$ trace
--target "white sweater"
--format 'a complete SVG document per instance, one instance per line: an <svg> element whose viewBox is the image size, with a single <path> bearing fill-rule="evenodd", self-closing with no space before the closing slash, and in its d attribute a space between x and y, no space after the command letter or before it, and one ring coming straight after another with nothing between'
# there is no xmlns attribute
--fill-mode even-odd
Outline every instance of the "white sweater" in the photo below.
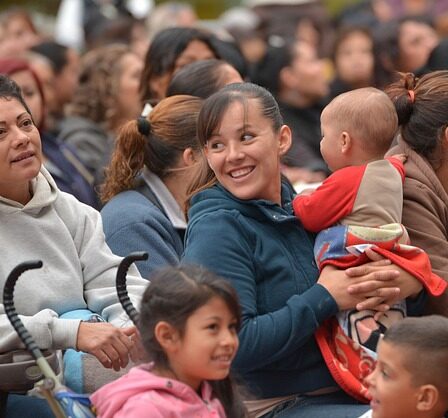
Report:
<svg viewBox="0 0 448 418"><path fill-rule="evenodd" d="M118 300L115 287L115 275L121 258L113 254L105 242L100 215L95 209L81 203L69 194L59 191L49 173L43 168L33 183L33 198L25 205L0 197L0 294L3 295L3 286L10 271L18 264L25 261L40 259L44 263L42 268L25 272L18 280L14 294L15 306L24 324L31 333L40 348L62 349L75 347L80 320L62 319L58 315L77 309L88 309L101 315L106 320L120 327L127 325L129 320ZM1 302L0 307L0 353L24 347L10 324ZM137 307L148 282L141 278L135 266L131 266L127 279L129 295Z"/></svg>

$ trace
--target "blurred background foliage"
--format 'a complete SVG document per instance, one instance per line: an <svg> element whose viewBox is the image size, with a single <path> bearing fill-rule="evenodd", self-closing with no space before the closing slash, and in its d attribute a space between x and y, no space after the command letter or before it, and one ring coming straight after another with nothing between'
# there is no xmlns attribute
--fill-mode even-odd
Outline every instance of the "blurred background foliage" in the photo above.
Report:
<svg viewBox="0 0 448 418"><path fill-rule="evenodd" d="M192 4L201 19L216 19L222 12L231 7L237 6L241 4L242 0L183 0L186 3ZM0 0L0 11L4 10L12 6L17 6L26 8L27 10L34 11L44 14L55 15L57 11L60 1L58 0L43 0L39 1L31 0ZM342 9L348 5L361 1L359 0L322 0L322 2L327 8L330 14L333 15L337 14ZM167 0L156 0L154 3L159 4L163 3Z"/></svg>

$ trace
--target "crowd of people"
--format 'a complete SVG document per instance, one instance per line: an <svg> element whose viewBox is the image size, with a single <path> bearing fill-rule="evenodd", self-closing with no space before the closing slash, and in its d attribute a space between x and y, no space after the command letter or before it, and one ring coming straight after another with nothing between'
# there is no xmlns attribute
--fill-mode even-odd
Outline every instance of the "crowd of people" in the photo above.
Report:
<svg viewBox="0 0 448 418"><path fill-rule="evenodd" d="M201 21L188 3L167 2L138 13L125 1L80 2L81 15L69 23L66 13L60 13L53 33L38 26L30 12L15 7L0 13L0 207L4 257L0 269L0 289L17 263L41 258L44 268L25 273L15 289L16 310L41 349L58 352L62 373L73 373L67 351L79 351L91 370L79 379L90 379L91 399L98 417L228 417L399 418L403 417L442 418L448 415L448 107L448 5L445 1L369 0L347 7L332 19L320 0L280 2L254 0L224 13L215 21ZM45 401L8 389L0 391L0 417L20 418L32 409L36 418L53 416ZM133 265L127 275L127 290L140 315L134 325L118 302L114 281L122 258L135 251L146 251L150 257ZM0 305L0 354L23 351L23 346ZM63 32L77 21L76 39ZM2 375L0 387L7 387L8 378Z"/></svg>

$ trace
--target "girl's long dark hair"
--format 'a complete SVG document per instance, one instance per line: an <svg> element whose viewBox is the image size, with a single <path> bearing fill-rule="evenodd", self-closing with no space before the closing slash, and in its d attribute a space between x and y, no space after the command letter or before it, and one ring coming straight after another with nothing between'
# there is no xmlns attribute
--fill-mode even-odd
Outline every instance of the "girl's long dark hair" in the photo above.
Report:
<svg viewBox="0 0 448 418"><path fill-rule="evenodd" d="M241 311L236 292L228 282L202 267L190 266L181 266L179 267L170 267L156 272L150 279L150 283L145 292L142 299L138 326L142 339L143 345L150 359L158 367L171 370L168 359L163 349L157 340L154 331L157 324L161 321L167 322L183 336L188 318L198 309L207 303L212 297L217 297L223 300L237 321L237 330L241 323ZM235 388L232 378L229 376L221 381L210 381L215 395L221 402L228 418L238 418L247 416L243 402Z"/></svg>

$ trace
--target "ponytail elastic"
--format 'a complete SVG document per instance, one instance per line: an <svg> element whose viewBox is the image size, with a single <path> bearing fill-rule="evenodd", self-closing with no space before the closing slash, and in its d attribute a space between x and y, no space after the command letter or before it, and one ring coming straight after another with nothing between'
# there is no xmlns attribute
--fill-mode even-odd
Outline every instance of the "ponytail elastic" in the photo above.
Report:
<svg viewBox="0 0 448 418"><path fill-rule="evenodd" d="M151 129L150 122L144 117L141 116L137 118L137 124L138 130L141 135L148 136L150 133Z"/></svg>
<svg viewBox="0 0 448 418"><path fill-rule="evenodd" d="M408 90L408 94L410 99L410 102L413 104L415 101L415 91L413 90Z"/></svg>

